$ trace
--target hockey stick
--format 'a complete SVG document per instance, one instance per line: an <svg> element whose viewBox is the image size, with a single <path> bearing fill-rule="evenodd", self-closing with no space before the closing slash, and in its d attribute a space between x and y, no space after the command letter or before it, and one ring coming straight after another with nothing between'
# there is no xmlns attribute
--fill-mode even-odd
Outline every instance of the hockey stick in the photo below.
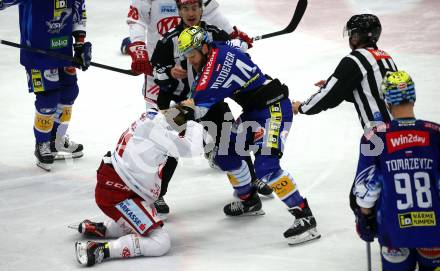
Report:
<svg viewBox="0 0 440 271"><path fill-rule="evenodd" d="M366 242L367 256L367 270L370 271L371 271L371 244L370 242Z"/></svg>
<svg viewBox="0 0 440 271"><path fill-rule="evenodd" d="M0 43L9 46L26 50L35 53L43 54L52 57L74 63L74 61L73 57L55 52L42 49L35 48L27 46L28 45L19 44L12 42L0 39ZM90 65L96 67L108 70L125 74L129 75L136 76L131 70L126 70L106 65L94 62L91 62Z"/></svg>
<svg viewBox="0 0 440 271"><path fill-rule="evenodd" d="M298 3L295 10L292 18L289 24L282 30L262 35L254 37L253 40L255 41L272 37L280 35L287 34L292 32L296 29L300 22L304 14L308 4L307 0L298 0Z"/></svg>

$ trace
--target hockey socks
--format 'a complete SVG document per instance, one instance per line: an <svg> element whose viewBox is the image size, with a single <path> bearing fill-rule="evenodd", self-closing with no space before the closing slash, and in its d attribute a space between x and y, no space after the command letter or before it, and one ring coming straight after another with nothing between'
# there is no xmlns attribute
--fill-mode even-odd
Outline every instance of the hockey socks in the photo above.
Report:
<svg viewBox="0 0 440 271"><path fill-rule="evenodd" d="M227 171L227 175L230 182L236 192L237 196L241 199L245 199L245 198L249 197L252 191L251 178L251 174L249 170L249 168L246 162L242 161L240 167L234 170Z"/></svg>
<svg viewBox="0 0 440 271"><path fill-rule="evenodd" d="M298 205L302 203L304 199L300 194L294 181L293 177L286 171L281 170L275 174L270 174L262 179L273 189L273 190L282 201L290 208Z"/></svg>

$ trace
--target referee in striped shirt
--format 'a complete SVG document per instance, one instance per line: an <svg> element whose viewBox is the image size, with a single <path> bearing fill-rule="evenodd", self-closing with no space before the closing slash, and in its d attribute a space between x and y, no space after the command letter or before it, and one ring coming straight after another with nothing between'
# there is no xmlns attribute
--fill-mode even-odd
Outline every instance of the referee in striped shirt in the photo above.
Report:
<svg viewBox="0 0 440 271"><path fill-rule="evenodd" d="M379 50L376 44L381 34L381 25L377 16L370 14L361 14L352 16L345 26L344 32L349 38L349 42L352 52L341 60L335 71L327 81L322 80L314 85L321 87L320 90L314 94L305 102L293 101L292 108L295 114L300 113L310 115L335 107L345 100L354 104L363 128L367 128L374 126L374 122L382 121L386 122L391 120L391 116L383 100L380 96L380 86L383 77L387 71L398 71L393 59L386 52Z"/></svg>

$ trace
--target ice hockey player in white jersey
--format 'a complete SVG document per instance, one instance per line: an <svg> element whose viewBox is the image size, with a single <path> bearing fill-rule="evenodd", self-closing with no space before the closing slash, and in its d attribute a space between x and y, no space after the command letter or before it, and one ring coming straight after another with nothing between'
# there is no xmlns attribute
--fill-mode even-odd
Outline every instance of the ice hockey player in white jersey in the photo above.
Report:
<svg viewBox="0 0 440 271"><path fill-rule="evenodd" d="M139 256L160 256L166 253L170 248L170 239L166 231L162 227L163 223L157 216L153 203L158 198L161 187L161 169L168 156L179 157L188 157L199 156L203 154L203 126L193 121L193 109L185 107L178 106L161 112L154 109L148 110L121 135L116 148L113 152L108 152L104 157L97 172L97 183L95 191L95 198L98 206L111 220L99 223L86 220L78 224L69 227L76 229L86 237L97 238L118 238L115 240L99 242L93 241L80 241L75 244L77 260L84 265L91 266L106 259L121 258L127 258Z"/></svg>
<svg viewBox="0 0 440 271"><path fill-rule="evenodd" d="M155 84L149 59L152 55L158 40L162 38L165 33L174 28L180 23L181 19L178 11L177 4L185 4L191 2L198 2L193 0L130 0L130 9L128 13L127 23L129 26L130 37L123 40L121 47L121 52L129 54L132 59L131 70L137 74L145 73L145 80L142 91L146 102L147 109L156 106L159 87ZM227 32L233 38L239 38L247 43L249 48L252 47L252 39L245 33L241 31L236 27L231 25L227 19L219 10L219 3L215 0L203 0L203 9L202 20Z"/></svg>

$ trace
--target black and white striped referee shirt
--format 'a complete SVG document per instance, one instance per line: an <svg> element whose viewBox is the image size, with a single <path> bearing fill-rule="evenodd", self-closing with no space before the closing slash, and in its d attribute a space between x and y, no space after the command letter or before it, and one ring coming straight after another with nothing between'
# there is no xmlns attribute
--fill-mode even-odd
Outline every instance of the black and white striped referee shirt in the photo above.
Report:
<svg viewBox="0 0 440 271"><path fill-rule="evenodd" d="M300 113L311 115L335 107L345 100L354 104L363 128L370 127L369 122L374 121L382 121L386 122L391 120L391 116L379 94L381 83L384 76L387 71L397 71L397 68L392 58L386 52L373 48L362 48L353 51L347 56L342 59L335 71L326 82L325 86L312 96L306 101L302 103L299 109Z"/></svg>

